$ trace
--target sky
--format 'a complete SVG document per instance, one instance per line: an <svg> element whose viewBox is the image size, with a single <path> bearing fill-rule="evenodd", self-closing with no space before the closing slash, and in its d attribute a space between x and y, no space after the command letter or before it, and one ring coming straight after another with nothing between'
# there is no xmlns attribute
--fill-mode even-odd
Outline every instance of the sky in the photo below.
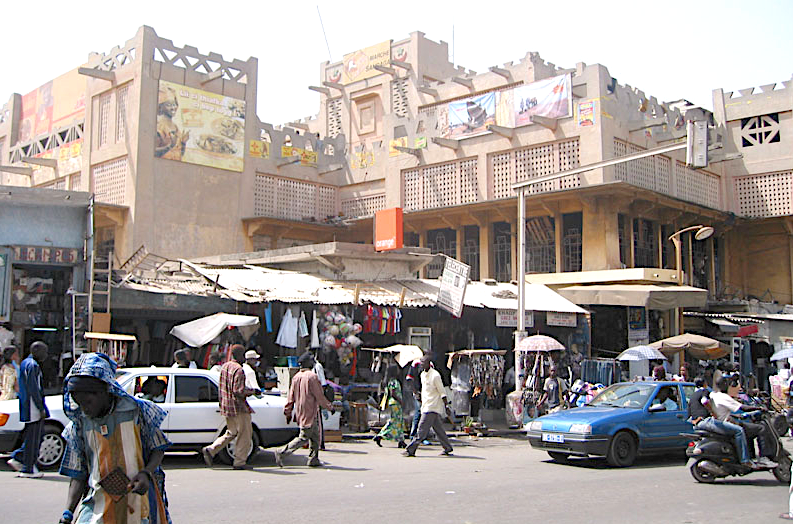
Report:
<svg viewBox="0 0 793 524"><path fill-rule="evenodd" d="M133 37L140 26L147 25L177 46L192 45L202 53L217 52L226 59L256 57L259 65L257 114L262 121L279 124L317 114L320 95L307 89L309 85L319 85L320 64L326 60L338 61L349 52L390 39L399 40L418 30L431 40L448 42L452 62L481 73L491 66L522 59L530 50L560 67L571 68L579 62L604 64L620 84L629 84L662 101L685 99L711 110L713 88L731 91L790 80L793 73L793 30L793 0L718 1L701 0L650 2L523 1L519 2L433 2L329 1L245 2L236 0L175 2L141 0L137 2L82 1L65 8L63 3L44 0L31 4L16 2L4 4L4 27L0 34L0 101L5 102L12 93L26 93L85 62L90 52L105 52Z"/></svg>

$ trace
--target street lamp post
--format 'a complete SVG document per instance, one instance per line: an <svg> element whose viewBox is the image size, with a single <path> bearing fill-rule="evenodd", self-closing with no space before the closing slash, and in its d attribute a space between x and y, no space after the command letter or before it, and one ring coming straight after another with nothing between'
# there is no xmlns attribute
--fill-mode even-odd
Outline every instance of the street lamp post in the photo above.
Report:
<svg viewBox="0 0 793 524"><path fill-rule="evenodd" d="M526 283L525 279L526 275L525 246L526 241L525 198L525 188L521 187L517 190L518 194L518 251L517 255L518 273L518 308L517 329L515 333L514 367L515 377L515 385L516 391L521 391L521 376L525 373L522 366L522 360L518 345L526 335L525 316L525 287Z"/></svg>
<svg viewBox="0 0 793 524"><path fill-rule="evenodd" d="M696 230L694 237L695 240L704 240L710 237L714 232L714 228L710 226L696 225L679 230L667 238L672 241L675 248L675 259L677 275L676 275L678 285L682 287L683 283L682 256L681 241L680 236L684 233ZM683 311L681 307L676 307L676 312L677 330L679 335L683 333Z"/></svg>

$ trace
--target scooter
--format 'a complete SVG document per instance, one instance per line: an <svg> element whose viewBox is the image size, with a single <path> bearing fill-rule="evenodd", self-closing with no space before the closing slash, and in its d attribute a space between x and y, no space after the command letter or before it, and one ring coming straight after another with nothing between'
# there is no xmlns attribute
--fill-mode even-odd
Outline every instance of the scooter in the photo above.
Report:
<svg viewBox="0 0 793 524"><path fill-rule="evenodd" d="M695 480L701 483L714 483L717 479L732 476L741 476L760 471L770 471L780 483L789 484L791 477L791 454L783 447L779 434L774 427L772 414L765 411L757 411L747 415L752 420L765 426L769 436L764 447L771 456L767 457L778 464L774 467L752 468L740 464L733 436L701 430L697 430L692 434L683 434L693 439L686 451L687 457L694 460L690 467L690 471Z"/></svg>

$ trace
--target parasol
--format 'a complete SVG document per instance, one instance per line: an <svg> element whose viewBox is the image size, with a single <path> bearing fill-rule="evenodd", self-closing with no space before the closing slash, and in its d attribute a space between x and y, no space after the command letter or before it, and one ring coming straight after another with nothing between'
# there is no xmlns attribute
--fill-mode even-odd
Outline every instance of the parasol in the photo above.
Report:
<svg viewBox="0 0 793 524"><path fill-rule="evenodd" d="M398 351L396 358L396 360L400 367L403 367L414 360L422 357L424 353L420 347L416 345L403 345L399 345L391 346L389 349L393 351Z"/></svg>
<svg viewBox="0 0 793 524"><path fill-rule="evenodd" d="M204 317L173 327L169 333L193 347L199 347L210 342L230 326L237 327L244 339L249 340L259 327L259 317L221 313L217 313L209 316Z"/></svg>
<svg viewBox="0 0 793 524"><path fill-rule="evenodd" d="M515 348L520 351L533 352L547 352L561 350L565 350L565 347L555 339L551 337L543 335L533 335L522 339Z"/></svg>
<svg viewBox="0 0 793 524"><path fill-rule="evenodd" d="M788 359L793 358L793 348L790 347L779 350L771 356L770 360L773 361Z"/></svg>
<svg viewBox="0 0 793 524"><path fill-rule="evenodd" d="M712 360L724 357L729 353L728 347L716 340L700 335L688 333L674 336L651 343L650 346L657 349L666 354L673 353L684 350L693 358L701 360Z"/></svg>
<svg viewBox="0 0 793 524"><path fill-rule="evenodd" d="M627 361L653 360L667 360L666 356L657 349L648 345L639 345L627 349L620 353L616 358L616 360Z"/></svg>

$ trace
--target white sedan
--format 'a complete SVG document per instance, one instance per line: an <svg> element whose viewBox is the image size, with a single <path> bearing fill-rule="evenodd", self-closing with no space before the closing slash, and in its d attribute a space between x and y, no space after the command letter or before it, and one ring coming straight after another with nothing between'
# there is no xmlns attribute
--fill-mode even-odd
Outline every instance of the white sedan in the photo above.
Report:
<svg viewBox="0 0 793 524"><path fill-rule="evenodd" d="M168 413L161 427L173 445L168 451L197 450L210 443L225 430L225 419L220 414L219 406L218 373L200 369L150 367L146 368L123 368L118 370L117 380L128 393L139 397L150 398ZM286 397L266 394L260 397L248 396L248 402L255 412L252 416L253 454L259 446L270 447L284 444L297 435L299 429L294 422L287 424L283 413ZM46 420L38 461L40 469L52 469L59 466L66 446L60 434L68 421L64 413L62 395L44 397L51 416ZM0 401L0 453L12 451L21 445L23 425L19 420L18 400ZM233 451L233 442L218 454L223 462L230 464Z"/></svg>

